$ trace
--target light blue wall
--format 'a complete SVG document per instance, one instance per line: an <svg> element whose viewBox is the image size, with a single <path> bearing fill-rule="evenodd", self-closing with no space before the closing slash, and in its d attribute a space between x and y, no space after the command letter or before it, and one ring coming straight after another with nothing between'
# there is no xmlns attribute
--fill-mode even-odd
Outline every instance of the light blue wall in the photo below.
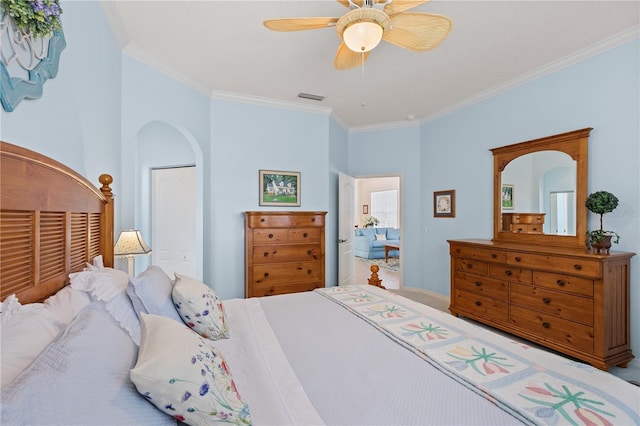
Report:
<svg viewBox="0 0 640 426"><path fill-rule="evenodd" d="M431 237L423 240L421 264L424 287L442 294L449 294L449 260L447 239L492 238L492 156L488 149L523 141L587 127L593 127L589 144L589 192L605 189L616 194L620 200L618 209L604 218L605 228L614 230L623 237L615 250L640 252L640 42L636 40L601 54L422 126L421 179L424 196L422 206L427 225L433 230ZM631 316L632 348L636 355L640 354L640 306L633 301L640 300L640 256L634 256L631 265ZM431 192L444 189L456 189L456 219L431 219ZM597 227L597 217L590 215L590 228Z"/></svg>
<svg viewBox="0 0 640 426"><path fill-rule="evenodd" d="M118 143L120 139L120 76L121 52L111 35L111 31L98 2L75 2L63 5L64 11L62 18L67 47L62 51L58 76L46 82L42 97L37 100L25 100L12 112L8 113L0 108L0 139L25 147L49 156L80 172L94 184L98 184L98 176L103 173L110 173L116 178L113 187L115 193L120 193L120 151Z"/></svg>
<svg viewBox="0 0 640 426"><path fill-rule="evenodd" d="M349 147L348 151L349 161L348 174L356 178L386 176L400 176L400 194L402 206L401 229L402 252L401 261L402 280L404 286L419 287L425 287L421 266L424 257L420 250L422 242L431 235L423 233L421 205L421 157L420 126L414 126L394 128L376 131L353 133L349 135Z"/></svg>

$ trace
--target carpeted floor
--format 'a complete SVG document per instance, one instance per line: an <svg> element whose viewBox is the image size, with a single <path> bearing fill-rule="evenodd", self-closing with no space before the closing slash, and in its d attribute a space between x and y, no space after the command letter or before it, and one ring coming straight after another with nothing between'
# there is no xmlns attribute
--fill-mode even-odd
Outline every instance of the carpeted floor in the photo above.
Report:
<svg viewBox="0 0 640 426"><path fill-rule="evenodd" d="M355 256L355 260L370 265L376 264L382 269L391 270L389 271L398 272L399 270L399 258L389 258L388 263L383 259L367 259Z"/></svg>

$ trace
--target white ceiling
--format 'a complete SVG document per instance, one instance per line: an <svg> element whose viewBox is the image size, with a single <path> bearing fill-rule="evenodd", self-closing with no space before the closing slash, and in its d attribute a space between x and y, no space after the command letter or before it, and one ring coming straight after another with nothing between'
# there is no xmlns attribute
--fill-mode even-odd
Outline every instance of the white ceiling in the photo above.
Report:
<svg viewBox="0 0 640 426"><path fill-rule="evenodd" d="M263 20L288 17L340 16L348 10L334 0L264 1L139 1L103 2L104 9L120 43L126 52L210 96L234 97L257 102L274 102L290 107L315 108L332 113L345 127L353 131L384 126L411 124L408 116L424 121L597 53L605 49L638 37L640 30L640 0L616 1L479 1L435 0L417 7L415 11L444 14L453 20L453 28L447 39L435 50L420 53L409 51L384 42L374 49L364 67L341 71L333 69L333 59L340 40L334 28L282 33L269 31L262 24ZM298 99L299 92L326 96L322 102Z"/></svg>

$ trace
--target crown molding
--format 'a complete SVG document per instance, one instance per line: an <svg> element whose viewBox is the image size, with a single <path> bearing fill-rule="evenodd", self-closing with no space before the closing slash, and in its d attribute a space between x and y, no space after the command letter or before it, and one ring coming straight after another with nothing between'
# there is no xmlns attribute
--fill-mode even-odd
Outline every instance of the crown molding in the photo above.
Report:
<svg viewBox="0 0 640 426"><path fill-rule="evenodd" d="M109 1L101 0L100 4L116 42L122 51L123 51L130 42L126 31L114 1Z"/></svg>
<svg viewBox="0 0 640 426"><path fill-rule="evenodd" d="M211 99L215 99L229 101L241 102L255 105L272 107L282 109L319 114L329 116L333 110L329 107L325 107L305 104L291 101L287 101L238 93L219 90L213 90L209 95Z"/></svg>
<svg viewBox="0 0 640 426"><path fill-rule="evenodd" d="M371 125L360 126L356 126L349 128L349 133L351 134L391 129L413 127L418 126L422 123L417 120L407 120L401 121L388 122Z"/></svg>
<svg viewBox="0 0 640 426"><path fill-rule="evenodd" d="M537 69L505 82L481 92L458 103L427 116L420 120L421 125L430 122L502 93L543 77L570 66L622 45L633 40L640 38L640 24L603 40L550 63Z"/></svg>

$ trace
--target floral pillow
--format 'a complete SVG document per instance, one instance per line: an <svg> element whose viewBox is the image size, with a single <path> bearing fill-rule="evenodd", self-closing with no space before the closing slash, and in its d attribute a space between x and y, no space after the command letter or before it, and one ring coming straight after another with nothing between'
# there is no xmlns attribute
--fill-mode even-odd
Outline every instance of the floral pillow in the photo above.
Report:
<svg viewBox="0 0 640 426"><path fill-rule="evenodd" d="M227 423L236 424L251 424L249 408L238 392L228 367L221 353L207 344L204 339L181 324L169 318L141 313L141 342L136 365L130 372L130 377L139 392L158 408L178 420L190 425Z"/></svg>
<svg viewBox="0 0 640 426"><path fill-rule="evenodd" d="M226 322L224 308L222 303L211 288L198 280L175 273L176 278L174 287L172 291L172 298L176 309L185 324L203 337L213 340L216 340L229 337L228 328Z"/></svg>

